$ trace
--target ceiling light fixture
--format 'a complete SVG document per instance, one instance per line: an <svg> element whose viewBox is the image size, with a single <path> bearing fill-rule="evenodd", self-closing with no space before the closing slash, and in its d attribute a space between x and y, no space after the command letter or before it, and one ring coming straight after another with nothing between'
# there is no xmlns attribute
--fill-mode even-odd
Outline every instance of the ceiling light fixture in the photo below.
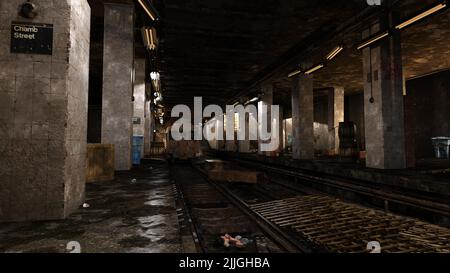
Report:
<svg viewBox="0 0 450 273"><path fill-rule="evenodd" d="M252 103L258 101L259 101L260 98L258 97L256 97L252 99L248 102Z"/></svg>
<svg viewBox="0 0 450 273"><path fill-rule="evenodd" d="M400 30L409 26L443 9L447 7L447 1L441 1L440 3L413 17L400 24L395 27L396 29Z"/></svg>
<svg viewBox="0 0 450 273"><path fill-rule="evenodd" d="M390 30L383 32L379 34L375 35L364 41L359 45L357 47L358 50L360 50L367 47L380 40L390 35Z"/></svg>
<svg viewBox="0 0 450 273"><path fill-rule="evenodd" d="M159 72L151 72L150 75L151 79L154 80L160 80L160 76Z"/></svg>
<svg viewBox="0 0 450 273"><path fill-rule="evenodd" d="M152 2L142 0L138 0L138 2L142 7L151 19L153 21L157 21L159 18L155 9L151 3Z"/></svg>
<svg viewBox="0 0 450 273"><path fill-rule="evenodd" d="M343 45L340 45L335 48L328 54L326 58L327 60L331 60L335 58L337 55L343 51L344 47Z"/></svg>
<svg viewBox="0 0 450 273"><path fill-rule="evenodd" d="M150 76L154 89L157 93L161 93L161 88L160 73L158 72L152 72L151 71Z"/></svg>
<svg viewBox="0 0 450 273"><path fill-rule="evenodd" d="M296 70L295 70L288 74L288 78L294 77L295 76L303 72L299 69L298 69Z"/></svg>
<svg viewBox="0 0 450 273"><path fill-rule="evenodd" d="M313 67L306 71L305 70L305 74L309 75L325 67L325 65L326 64L323 63L319 64Z"/></svg>
<svg viewBox="0 0 450 273"><path fill-rule="evenodd" d="M245 105L246 105L256 102L260 100L259 96L255 97L246 102Z"/></svg>
<svg viewBox="0 0 450 273"><path fill-rule="evenodd" d="M152 50L156 50L158 45L158 39L156 31L154 28L150 28L144 27L142 29L142 34L144 42L144 45L147 49Z"/></svg>

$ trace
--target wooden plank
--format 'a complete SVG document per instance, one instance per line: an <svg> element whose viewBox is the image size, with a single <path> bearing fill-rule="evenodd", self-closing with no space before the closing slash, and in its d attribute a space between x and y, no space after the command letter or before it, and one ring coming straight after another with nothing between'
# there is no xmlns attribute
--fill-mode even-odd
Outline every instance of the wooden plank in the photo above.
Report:
<svg viewBox="0 0 450 273"><path fill-rule="evenodd" d="M114 156L114 145L110 144L87 144L86 177L86 182L99 182L110 181L114 180L115 163Z"/></svg>

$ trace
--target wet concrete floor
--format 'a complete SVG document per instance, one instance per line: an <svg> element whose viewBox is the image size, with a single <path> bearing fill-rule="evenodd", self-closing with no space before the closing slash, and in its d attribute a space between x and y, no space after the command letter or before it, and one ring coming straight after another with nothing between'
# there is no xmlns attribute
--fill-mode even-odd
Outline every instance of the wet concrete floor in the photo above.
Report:
<svg viewBox="0 0 450 273"><path fill-rule="evenodd" d="M66 220L28 223L16 223L0 224L0 252L39 253L58 253L71 252L67 249L69 242L75 242L75 246L80 245L82 253L177 253L181 251L181 245L175 203L175 188L169 177L169 169L166 163L162 161L153 161L149 164L134 170L116 175L115 181L98 183L90 183L86 185L86 203L91 206L87 208L81 208Z"/></svg>

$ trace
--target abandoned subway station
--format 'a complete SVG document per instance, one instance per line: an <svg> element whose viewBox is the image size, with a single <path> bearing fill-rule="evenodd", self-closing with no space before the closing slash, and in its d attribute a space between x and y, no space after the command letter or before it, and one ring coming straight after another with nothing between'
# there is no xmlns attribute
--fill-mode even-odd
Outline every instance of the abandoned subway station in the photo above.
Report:
<svg viewBox="0 0 450 273"><path fill-rule="evenodd" d="M441 0L348 0L330 1L274 0L0 0L0 253L244 253L450 253L450 2Z"/></svg>

